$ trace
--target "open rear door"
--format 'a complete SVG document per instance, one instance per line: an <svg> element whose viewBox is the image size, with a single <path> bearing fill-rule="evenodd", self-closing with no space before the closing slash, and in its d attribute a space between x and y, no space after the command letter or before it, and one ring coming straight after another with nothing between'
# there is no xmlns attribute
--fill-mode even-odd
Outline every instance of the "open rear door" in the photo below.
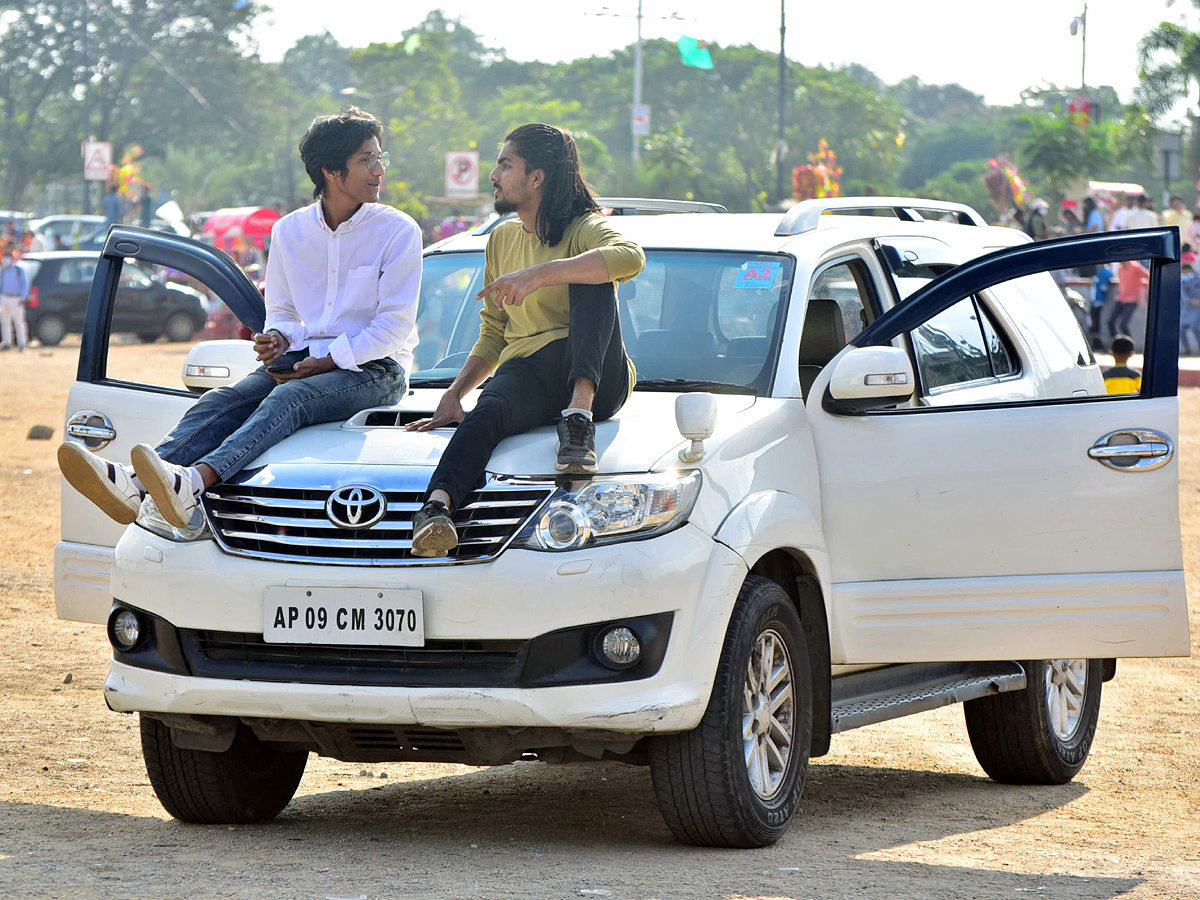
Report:
<svg viewBox="0 0 1200 900"><path fill-rule="evenodd" d="M1163 228L1113 234L1093 234L1007 248L954 268L905 299L854 339L855 346L903 346L909 351L918 383L913 405L858 414L839 409L826 390L837 359L818 376L807 404L820 466L822 508L832 567L831 628L834 664L1041 658L1090 658L1189 655L1190 647L1178 511L1178 416L1179 234ZM1119 381L1104 379L1114 362L1096 357L1068 308L1063 289L1100 266L1120 266L1131 290L1142 292L1128 308L1110 306L1101 325L1131 331L1136 352Z"/></svg>
<svg viewBox="0 0 1200 900"><path fill-rule="evenodd" d="M229 257L212 247L177 235L118 225L110 231L98 263L90 291L76 380L68 395L64 436L117 463L128 464L130 448L138 442L158 443L197 398L182 383L183 362L194 343L202 339L206 310L221 301L246 325L260 331L265 317L265 302L255 286ZM124 530L63 481L61 497L61 539L55 550L55 607L59 618L103 623L111 605L110 579L113 550ZM113 329L130 320L121 304L129 303L130 291L121 290L123 266L136 264L140 278L147 274L158 283L164 309L163 323L176 316L166 327L176 338L193 330L191 341L143 343L150 325L138 325L144 336ZM147 310L139 309L137 322L154 320Z"/></svg>

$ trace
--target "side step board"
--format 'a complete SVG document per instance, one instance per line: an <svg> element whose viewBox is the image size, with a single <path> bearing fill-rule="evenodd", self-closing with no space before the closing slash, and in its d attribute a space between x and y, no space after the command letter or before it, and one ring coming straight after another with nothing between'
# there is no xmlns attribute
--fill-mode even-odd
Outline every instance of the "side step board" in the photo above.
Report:
<svg viewBox="0 0 1200 900"><path fill-rule="evenodd" d="M1026 674L1017 662L951 662L899 664L838 677L832 680L831 732L836 733L1001 692L1020 690L1026 687Z"/></svg>

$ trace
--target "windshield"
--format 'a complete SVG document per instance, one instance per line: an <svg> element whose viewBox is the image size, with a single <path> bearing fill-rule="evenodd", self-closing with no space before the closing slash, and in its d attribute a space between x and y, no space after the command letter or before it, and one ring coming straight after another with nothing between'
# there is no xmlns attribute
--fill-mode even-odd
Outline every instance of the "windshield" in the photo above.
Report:
<svg viewBox="0 0 1200 900"><path fill-rule="evenodd" d="M646 251L647 267L636 279L618 286L620 321L625 346L637 369L639 390L732 390L763 393L770 389L781 314L791 286L794 260L783 255L706 251ZM482 284L484 260L483 252L431 254L425 258L417 323L420 341L416 351L413 384L431 386L455 376L478 338L482 302L474 299Z"/></svg>

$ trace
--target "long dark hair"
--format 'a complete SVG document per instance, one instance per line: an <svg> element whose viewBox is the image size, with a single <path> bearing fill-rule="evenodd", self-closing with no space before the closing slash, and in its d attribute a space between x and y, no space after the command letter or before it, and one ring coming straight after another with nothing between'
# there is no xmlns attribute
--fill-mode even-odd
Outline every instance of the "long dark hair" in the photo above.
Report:
<svg viewBox="0 0 1200 900"><path fill-rule="evenodd" d="M521 126L509 132L504 140L512 145L525 164L527 174L536 169L541 169L545 176L542 188L542 195L536 218L536 233L541 243L553 246L560 242L568 225L577 217L587 212L600 210L590 186L582 179L580 159L577 144L569 131L549 125L533 123Z"/></svg>

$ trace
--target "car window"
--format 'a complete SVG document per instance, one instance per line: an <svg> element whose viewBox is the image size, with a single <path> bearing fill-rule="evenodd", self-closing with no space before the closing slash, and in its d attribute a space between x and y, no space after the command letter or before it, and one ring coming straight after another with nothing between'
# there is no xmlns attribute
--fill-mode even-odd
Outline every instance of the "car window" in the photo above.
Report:
<svg viewBox="0 0 1200 900"><path fill-rule="evenodd" d="M442 359L467 352L474 346L479 334L479 310L483 304L474 297L482 286L484 255L480 253L432 254L424 259L417 323L419 342L414 354L414 373L433 369ZM456 371L462 366L460 360L448 366Z"/></svg>
<svg viewBox="0 0 1200 900"><path fill-rule="evenodd" d="M715 382L740 389L766 390L770 385L778 319L790 290L794 261L783 255L707 251L646 250L647 266L636 278L617 287L625 347L638 370L638 383L649 389L657 389L652 383L675 379ZM423 261L422 296L418 314L420 338L413 384L454 377L478 338L482 302L475 297L481 285L484 253L472 252L428 254Z"/></svg>
<svg viewBox="0 0 1200 900"><path fill-rule="evenodd" d="M817 276L809 292L809 299L821 298L834 300L840 309L847 343L859 335L877 316L876 305L870 285L870 275L861 261L855 260L837 264L826 269Z"/></svg>
<svg viewBox="0 0 1200 900"><path fill-rule="evenodd" d="M203 283L177 270L140 261L125 260L120 271L108 342L106 377L113 380L180 390L188 389L183 381L184 362L191 348L200 341L246 338L248 333L226 305L216 300L216 294ZM237 358L247 374L256 364L250 342L246 341L247 353Z"/></svg>
<svg viewBox="0 0 1200 900"><path fill-rule="evenodd" d="M70 285L90 284L93 278L97 264L96 260L91 258L68 258L60 261L57 280L59 284Z"/></svg>
<svg viewBox="0 0 1200 900"><path fill-rule="evenodd" d="M981 314L980 322L992 367L992 374L999 379L1017 373L1019 366L1018 360L1008 341L996 323L992 314L986 305L977 300L977 306Z"/></svg>
<svg viewBox="0 0 1200 900"><path fill-rule="evenodd" d="M17 264L22 268L26 275L28 284L33 285L42 265L41 260L31 259L21 259Z"/></svg>
<svg viewBox="0 0 1200 900"><path fill-rule="evenodd" d="M932 392L952 386L976 382L993 377L988 345L985 340L974 298L966 298L934 317L911 333L912 343L916 356L922 386L927 391Z"/></svg>

